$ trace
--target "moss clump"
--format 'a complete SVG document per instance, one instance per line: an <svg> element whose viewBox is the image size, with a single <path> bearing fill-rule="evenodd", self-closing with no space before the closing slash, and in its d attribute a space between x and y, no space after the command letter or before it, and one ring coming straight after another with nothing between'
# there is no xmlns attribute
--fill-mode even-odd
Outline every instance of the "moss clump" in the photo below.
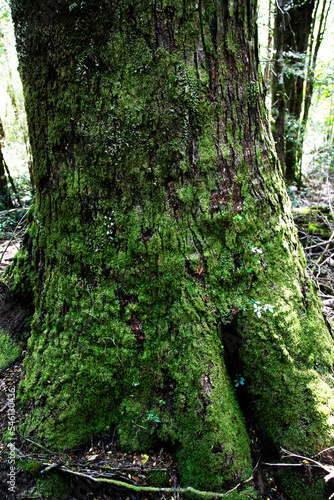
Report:
<svg viewBox="0 0 334 500"><path fill-rule="evenodd" d="M24 460L24 461L20 463L20 467L25 470L31 474L35 477L38 477L40 473L45 467L40 462L32 460Z"/></svg>
<svg viewBox="0 0 334 500"><path fill-rule="evenodd" d="M163 487L170 487L169 476L167 471L154 471L154 470L149 473L148 480L148 482L150 486Z"/></svg>
<svg viewBox="0 0 334 500"><path fill-rule="evenodd" d="M307 469L301 472L289 469L287 466L283 470L279 469L278 474L281 487L286 495L292 500L300 500L301 498L307 500L325 500L329 497L326 491L326 484L323 477L323 474L319 473L313 469Z"/></svg>
<svg viewBox="0 0 334 500"><path fill-rule="evenodd" d="M69 480L63 475L57 472L50 472L41 479L37 479L37 487L35 491L36 498L40 498L42 494L42 498L53 499L60 499L72 493L72 488Z"/></svg>
<svg viewBox="0 0 334 500"><path fill-rule="evenodd" d="M11 338L9 334L0 329L0 370L6 368L18 358L20 354L20 348Z"/></svg>

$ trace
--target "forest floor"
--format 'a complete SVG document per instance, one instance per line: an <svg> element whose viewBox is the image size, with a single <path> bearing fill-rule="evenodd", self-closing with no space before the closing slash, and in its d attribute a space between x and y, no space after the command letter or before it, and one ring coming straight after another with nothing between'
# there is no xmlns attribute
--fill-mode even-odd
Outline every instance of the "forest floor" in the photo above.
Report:
<svg viewBox="0 0 334 500"><path fill-rule="evenodd" d="M108 436L94 438L88 446L75 450L57 454L21 436L17 428L14 442L16 457L15 476L16 490L14 494L8 490L10 441L5 439L8 423L9 393L17 393L20 381L24 375L24 350L17 360L0 371L0 498L8 500L30 499L93 500L164 500L179 500L186 497L175 490L181 487L176 458L169 450L162 449L156 454L125 454L117 449L117 434L116 429ZM289 188L294 217L300 239L305 249L309 273L318 287L323 313L330 329L334 323L334 178L321 178L310 175L302 189ZM256 467L253 473L254 484L261 498L268 500L291 500L281 490L277 467L266 465L279 457L273 455L270 446L258 436L251 423L247 422L249 434L251 438L253 461ZM32 313L29 304L15 300L0 281L0 328L10 333L15 341L16 334L24 329L25 320ZM0 275L11 262L18 249L25 226L21 220L21 227L13 225L11 232L0 234ZM307 488L320 473L303 464L301 478ZM116 485L97 484L98 477L103 477L129 485L132 490ZM145 486L166 488L158 492L135 491L138 486ZM16 425L21 420L25 409L17 404L15 411ZM242 491L244 485L240 484L238 489ZM328 489L328 497L333 492Z"/></svg>
<svg viewBox="0 0 334 500"><path fill-rule="evenodd" d="M316 172L311 172L308 177L303 187L299 191L294 187L288 188L293 209L294 220L298 230L299 238L304 248L308 265L307 269L310 276L316 284L318 288L320 298L323 306L322 311L326 320L331 324L334 322L334 172L321 176Z"/></svg>

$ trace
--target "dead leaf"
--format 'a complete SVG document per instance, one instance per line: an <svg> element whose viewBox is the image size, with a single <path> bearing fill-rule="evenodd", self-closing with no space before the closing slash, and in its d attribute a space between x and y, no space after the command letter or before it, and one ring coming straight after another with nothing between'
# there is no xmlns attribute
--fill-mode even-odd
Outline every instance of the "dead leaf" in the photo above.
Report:
<svg viewBox="0 0 334 500"><path fill-rule="evenodd" d="M141 455L140 465L142 466L143 465L148 461L149 457L148 455Z"/></svg>

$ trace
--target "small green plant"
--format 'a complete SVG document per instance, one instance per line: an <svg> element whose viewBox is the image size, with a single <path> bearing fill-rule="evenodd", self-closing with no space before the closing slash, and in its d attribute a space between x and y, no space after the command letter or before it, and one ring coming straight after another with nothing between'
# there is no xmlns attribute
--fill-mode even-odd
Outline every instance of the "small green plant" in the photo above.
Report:
<svg viewBox="0 0 334 500"><path fill-rule="evenodd" d="M271 313L275 312L273 310L275 306L269 305L271 304L266 304L262 306L261 306L260 302L255 300L251 300L250 303L252 303L254 308L254 311L258 317L259 318L261 318L263 312L267 312L268 311Z"/></svg>
<svg viewBox="0 0 334 500"><path fill-rule="evenodd" d="M157 423L161 422L160 421L159 417L154 415L153 413L148 413L147 416L147 420L149 420L153 421Z"/></svg>
<svg viewBox="0 0 334 500"><path fill-rule="evenodd" d="M20 347L15 344L10 337L10 335L2 330L0 330L0 369L7 368L10 364L16 360L20 353Z"/></svg>
<svg viewBox="0 0 334 500"><path fill-rule="evenodd" d="M11 443L13 439L13 437L10 431L8 430L6 431L4 431L3 435L2 433L2 438L4 443Z"/></svg>
<svg viewBox="0 0 334 500"><path fill-rule="evenodd" d="M234 382L235 387L238 387L240 385L244 385L245 381L245 379L241 374L237 374L235 379Z"/></svg>

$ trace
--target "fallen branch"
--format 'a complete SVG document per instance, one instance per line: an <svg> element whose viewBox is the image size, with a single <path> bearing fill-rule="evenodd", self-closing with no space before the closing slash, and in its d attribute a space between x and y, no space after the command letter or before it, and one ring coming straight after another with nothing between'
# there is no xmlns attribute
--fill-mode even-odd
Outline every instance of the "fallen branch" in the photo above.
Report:
<svg viewBox="0 0 334 500"><path fill-rule="evenodd" d="M264 465L284 467L291 466L298 467L302 466L315 467L323 469L328 474L324 478L325 482L328 482L329 480L334 478L334 466L326 465L311 458L295 454L285 449L281 448L281 450L285 455L282 456L282 458L293 458L303 461L297 464L285 463L261 463ZM334 448L329 448L320 452L317 456L327 451L334 449Z"/></svg>
<svg viewBox="0 0 334 500"><path fill-rule="evenodd" d="M326 300L322 301L322 305L326 307L329 307L334 308L334 299L328 299L330 300Z"/></svg>
<svg viewBox="0 0 334 500"><path fill-rule="evenodd" d="M198 490L192 487L178 488L173 488L142 486L124 482L119 480L102 477L95 477L91 474L87 474L73 470L61 465L49 463L44 463L42 464L47 467L41 472L46 472L57 467L62 471L77 476L82 477L95 483L106 483L111 485L128 489L137 492L160 493L191 493L194 495L209 498L224 498L244 484L246 484L254 479L254 473L258 466L259 461L252 472L250 478L237 484L234 488L224 493Z"/></svg>

